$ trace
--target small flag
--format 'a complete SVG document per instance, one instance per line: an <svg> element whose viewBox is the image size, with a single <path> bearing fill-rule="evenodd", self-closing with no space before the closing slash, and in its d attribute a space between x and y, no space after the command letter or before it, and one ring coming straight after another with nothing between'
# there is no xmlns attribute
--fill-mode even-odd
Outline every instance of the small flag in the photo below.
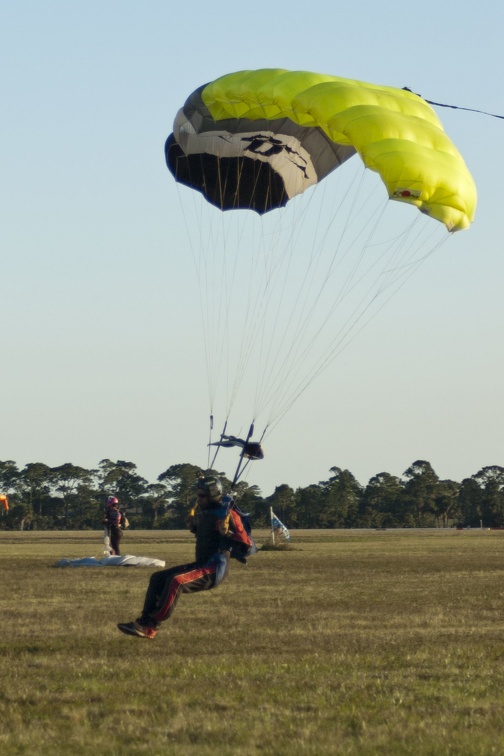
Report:
<svg viewBox="0 0 504 756"><path fill-rule="evenodd" d="M0 495L0 502L3 506L4 511L8 513L9 509L8 499L6 495Z"/></svg>
<svg viewBox="0 0 504 756"><path fill-rule="evenodd" d="M273 531L278 531L282 534L286 541L290 541L290 534L287 528L274 513L271 509L271 524Z"/></svg>

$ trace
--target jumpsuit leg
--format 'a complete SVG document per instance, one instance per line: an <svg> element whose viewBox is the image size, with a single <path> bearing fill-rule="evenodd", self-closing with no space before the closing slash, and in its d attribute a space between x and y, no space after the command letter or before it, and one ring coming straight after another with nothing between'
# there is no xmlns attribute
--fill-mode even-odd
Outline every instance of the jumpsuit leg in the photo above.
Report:
<svg viewBox="0 0 504 756"><path fill-rule="evenodd" d="M116 555L120 555L120 541L122 536L122 532L120 528L112 527L110 529L110 544L114 554Z"/></svg>
<svg viewBox="0 0 504 756"><path fill-rule="evenodd" d="M214 563L203 565L193 562L155 573L151 577L145 599L143 611L137 621L142 625L149 627L157 628L161 622L169 618L175 608L181 593L189 593L212 589L216 585L218 565ZM219 584L225 576L219 575Z"/></svg>

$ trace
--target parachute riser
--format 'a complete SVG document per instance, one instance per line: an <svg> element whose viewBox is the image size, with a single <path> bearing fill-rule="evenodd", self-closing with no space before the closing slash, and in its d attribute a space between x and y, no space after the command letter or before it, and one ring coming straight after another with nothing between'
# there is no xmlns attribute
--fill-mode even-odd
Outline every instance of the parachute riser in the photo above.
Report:
<svg viewBox="0 0 504 756"><path fill-rule="evenodd" d="M209 470L214 469L214 467L218 453L221 447L217 445L211 464L209 463L210 458L210 454L211 438L211 432L213 428L213 415L211 415L210 418L211 425L210 430L210 438L208 458L209 465L208 468ZM221 438L226 432L228 422L226 418L221 434Z"/></svg>
<svg viewBox="0 0 504 756"><path fill-rule="evenodd" d="M234 476L231 487L232 491L233 490L240 476L241 467L243 463L246 445L250 440L253 434L254 430L254 422L250 426L247 437L246 438L246 442L241 452L239 460Z"/></svg>

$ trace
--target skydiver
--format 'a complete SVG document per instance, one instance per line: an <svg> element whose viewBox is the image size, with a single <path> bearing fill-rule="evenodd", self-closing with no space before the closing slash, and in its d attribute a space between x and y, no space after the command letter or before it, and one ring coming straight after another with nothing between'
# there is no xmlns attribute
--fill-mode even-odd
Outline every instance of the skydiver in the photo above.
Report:
<svg viewBox="0 0 504 756"><path fill-rule="evenodd" d="M107 501L104 519L104 524L107 530L110 541L111 553L114 555L120 555L120 541L122 537L122 532L125 526L125 517L119 508L119 502L117 498L113 496L110 496Z"/></svg>
<svg viewBox="0 0 504 756"><path fill-rule="evenodd" d="M227 575L230 553L233 548L231 535L239 529L231 515L232 497L223 495L223 489L220 480L214 476L197 480L196 489L197 502L185 522L196 538L195 551L195 561L152 574L145 597L143 610L138 618L133 622L117 624L118 629L123 633L141 638L153 639L156 635L161 623L169 618L174 610L181 593L191 593L217 588Z"/></svg>

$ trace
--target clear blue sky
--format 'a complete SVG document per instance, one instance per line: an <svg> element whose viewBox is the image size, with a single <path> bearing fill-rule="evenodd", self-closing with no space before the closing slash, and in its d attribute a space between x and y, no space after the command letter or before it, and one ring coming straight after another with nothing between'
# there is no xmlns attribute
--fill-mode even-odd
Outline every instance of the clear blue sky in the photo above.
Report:
<svg viewBox="0 0 504 756"><path fill-rule="evenodd" d="M451 0L418 4L356 2L352 4L283 2L260 5L198 2L184 5L158 1L58 2L4 2L0 11L0 68L2 72L0 273L1 325L0 459L93 467L104 457L135 462L141 475L152 481L172 463L187 462L205 465L208 422L206 377L201 366L201 333L193 271L180 216L180 192L164 165L163 146L178 108L196 87L232 70L268 67L312 70L415 90L428 99L504 114L502 87L504 9L492 0L464 8ZM296 487L326 479L332 466L350 469L362 484L381 470L400 475L415 459L428 459L440 477L461 480L487 465L504 464L502 434L504 423L503 283L504 271L501 230L504 121L462 111L437 109L446 130L463 155L478 185L479 205L472 229L458 234L431 257L301 399L268 440L265 460L251 465L249 479L267 494L284 481ZM236 455L224 450L217 464L232 476Z"/></svg>

